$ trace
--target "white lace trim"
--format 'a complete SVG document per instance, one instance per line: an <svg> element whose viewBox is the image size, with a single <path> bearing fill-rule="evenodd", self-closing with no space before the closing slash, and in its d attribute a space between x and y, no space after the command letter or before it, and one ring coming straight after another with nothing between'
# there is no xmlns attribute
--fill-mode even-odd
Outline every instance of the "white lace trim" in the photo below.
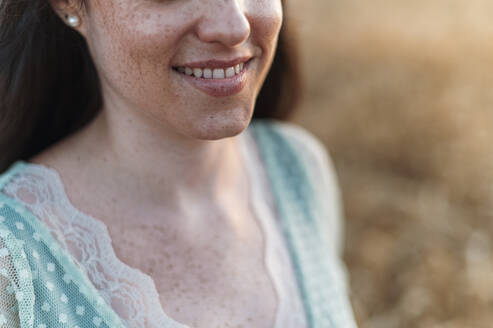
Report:
<svg viewBox="0 0 493 328"><path fill-rule="evenodd" d="M42 165L27 163L25 169L14 177L6 186L2 192L20 202L38 218L43 222L53 236L68 253L72 255L79 268L86 274L104 299L130 327L169 328L191 328L174 320L163 311L155 284L152 278L140 270L129 266L117 258L111 243L111 238L106 225L101 221L80 211L71 204L64 190L63 184L57 171ZM260 156L254 151L255 143L253 137L246 130L239 136L240 144L245 162L248 169L253 191L252 199L254 212L261 223L263 229L265 244L265 259L267 268L274 284L278 297L278 305L275 328L301 328L306 327L303 307L287 250L274 218L274 204L272 198L268 198L267 179L260 163Z"/></svg>
<svg viewBox="0 0 493 328"><path fill-rule="evenodd" d="M77 210L69 201L57 172L50 168L28 162L28 166L5 187L4 193L23 203L37 218L41 218L54 238L73 256L77 265L89 278L106 302L132 327L154 327L187 328L179 324L166 315L162 309L156 287L151 277L139 270L131 267L120 261L117 257L111 245L111 238L105 224L98 220ZM171 321L176 324L170 326Z"/></svg>

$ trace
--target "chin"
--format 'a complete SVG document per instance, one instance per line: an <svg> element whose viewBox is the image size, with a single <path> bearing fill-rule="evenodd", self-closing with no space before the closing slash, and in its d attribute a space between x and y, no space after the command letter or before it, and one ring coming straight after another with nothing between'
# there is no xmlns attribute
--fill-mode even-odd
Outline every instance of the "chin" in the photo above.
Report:
<svg viewBox="0 0 493 328"><path fill-rule="evenodd" d="M204 128L200 129L194 133L194 138L201 140L218 140L233 137L238 135L242 133L248 126L248 122L235 122L232 124L222 124L220 123L216 126L205 126Z"/></svg>
<svg viewBox="0 0 493 328"><path fill-rule="evenodd" d="M189 130L188 135L196 139L203 140L217 140L236 136L240 134L249 126L253 112L247 111L241 111L232 115L228 115L226 116L218 114L217 115L213 114L208 115L204 120L198 120L194 122L194 128Z"/></svg>

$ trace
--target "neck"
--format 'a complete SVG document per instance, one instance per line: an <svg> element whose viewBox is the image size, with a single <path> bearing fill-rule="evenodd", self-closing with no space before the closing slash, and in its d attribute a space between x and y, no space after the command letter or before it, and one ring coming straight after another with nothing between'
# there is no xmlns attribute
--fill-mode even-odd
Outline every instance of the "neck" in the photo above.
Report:
<svg viewBox="0 0 493 328"><path fill-rule="evenodd" d="M111 195L147 206L150 202L162 206L180 209L190 205L190 200L197 204L217 204L225 202L229 195L242 196L247 182L240 151L238 137L231 137L218 140L200 140L175 133L160 122L144 122L145 118L125 115L103 109L91 124L79 132L71 136L63 149L72 153L70 157L71 165L81 171L81 176L92 177L91 181L98 181L98 185L108 188Z"/></svg>

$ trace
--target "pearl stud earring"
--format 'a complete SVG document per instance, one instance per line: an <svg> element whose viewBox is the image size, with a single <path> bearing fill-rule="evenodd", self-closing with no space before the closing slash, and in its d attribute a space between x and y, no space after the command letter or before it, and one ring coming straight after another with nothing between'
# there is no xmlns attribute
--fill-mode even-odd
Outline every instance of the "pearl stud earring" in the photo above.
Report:
<svg viewBox="0 0 493 328"><path fill-rule="evenodd" d="M74 28L79 26L80 22L80 18L76 15L68 15L66 19L67 19L67 23Z"/></svg>

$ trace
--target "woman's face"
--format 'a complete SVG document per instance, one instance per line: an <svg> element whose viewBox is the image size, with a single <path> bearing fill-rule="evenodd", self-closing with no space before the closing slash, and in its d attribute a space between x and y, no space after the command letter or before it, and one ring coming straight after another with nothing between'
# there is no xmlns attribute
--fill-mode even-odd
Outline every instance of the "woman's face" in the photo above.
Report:
<svg viewBox="0 0 493 328"><path fill-rule="evenodd" d="M217 139L238 134L250 123L255 101L272 61L282 21L282 11L281 0L88 0L88 10L82 14L82 22L78 29L86 38L93 59L100 75L106 106L121 106L139 111L143 116L171 129L180 134L199 139Z"/></svg>

